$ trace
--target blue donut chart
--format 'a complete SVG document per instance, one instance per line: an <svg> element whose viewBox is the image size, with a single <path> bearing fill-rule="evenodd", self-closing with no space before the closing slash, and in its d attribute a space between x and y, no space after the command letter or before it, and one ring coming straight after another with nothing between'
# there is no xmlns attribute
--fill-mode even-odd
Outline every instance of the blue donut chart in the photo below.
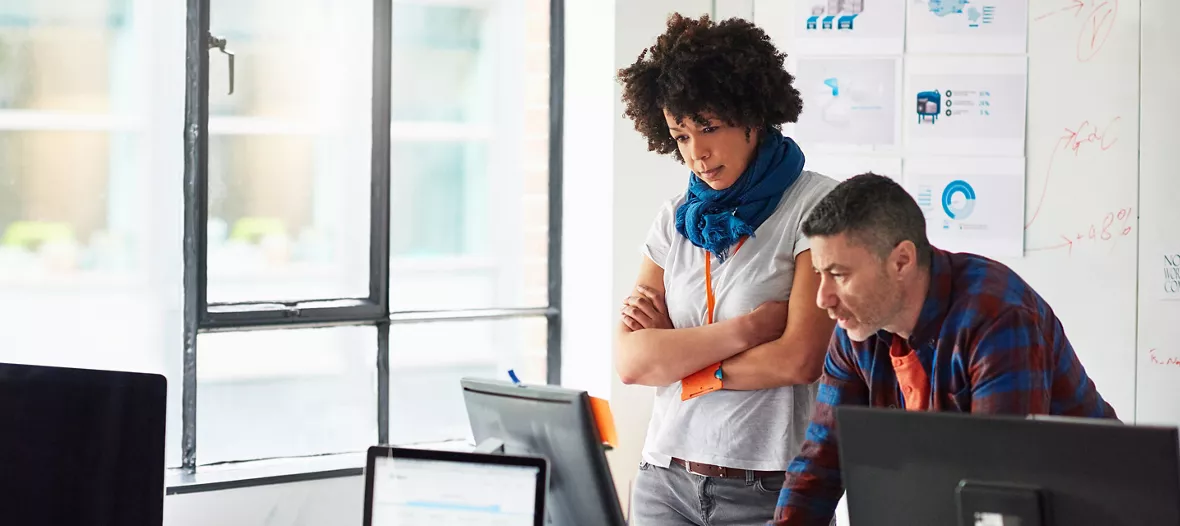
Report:
<svg viewBox="0 0 1180 526"><path fill-rule="evenodd" d="M944 189L942 196L942 203L943 209L947 216L952 219L963 220L970 216L975 205L976 195L972 186L965 181L961 180L955 180L948 184ZM952 198L956 193L964 195L964 201L962 205L957 208L952 208Z"/></svg>

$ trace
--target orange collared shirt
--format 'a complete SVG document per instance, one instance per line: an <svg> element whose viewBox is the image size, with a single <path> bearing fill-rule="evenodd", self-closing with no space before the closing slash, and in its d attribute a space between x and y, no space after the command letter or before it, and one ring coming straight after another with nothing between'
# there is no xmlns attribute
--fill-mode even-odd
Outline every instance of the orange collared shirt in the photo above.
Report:
<svg viewBox="0 0 1180 526"><path fill-rule="evenodd" d="M924 411L929 409L930 389L930 383L928 374L921 363L916 353L909 347L904 338L894 335L890 351L891 362L904 398L905 409L912 411Z"/></svg>

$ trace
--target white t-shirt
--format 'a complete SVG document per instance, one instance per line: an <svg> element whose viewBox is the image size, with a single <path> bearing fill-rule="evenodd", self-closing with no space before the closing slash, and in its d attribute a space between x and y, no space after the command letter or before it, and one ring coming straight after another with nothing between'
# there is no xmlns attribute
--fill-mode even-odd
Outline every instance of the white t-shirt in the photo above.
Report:
<svg viewBox="0 0 1180 526"><path fill-rule="evenodd" d="M675 383L658 389L642 457L647 463L668 468L671 457L732 468L772 471L784 471L802 447L817 389L816 383L755 391L717 391L681 402L681 382ZM801 224L814 206L837 184L836 180L805 170L785 193L773 213L726 263L712 265L716 323L748 313L766 301L789 299L795 271L795 257L810 247L808 239L801 234ZM664 270L666 301L672 325L678 329L706 324L706 297L704 273L705 252L675 230L675 210L686 200L683 193L666 202L651 227L642 252ZM815 302L815 298L792 298L796 301Z"/></svg>

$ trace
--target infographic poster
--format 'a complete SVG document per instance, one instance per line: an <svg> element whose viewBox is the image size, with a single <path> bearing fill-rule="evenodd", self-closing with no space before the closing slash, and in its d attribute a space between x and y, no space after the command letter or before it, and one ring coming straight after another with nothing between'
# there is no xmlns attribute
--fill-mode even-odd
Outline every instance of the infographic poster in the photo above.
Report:
<svg viewBox="0 0 1180 526"><path fill-rule="evenodd" d="M905 24L905 0L795 0L791 22L796 36L791 53L801 55L893 54L901 54L904 50Z"/></svg>
<svg viewBox="0 0 1180 526"><path fill-rule="evenodd" d="M908 51L915 53L936 54L975 53L998 54L1023 54L1027 51L1028 0L910 0L906 30L906 40Z"/></svg>
<svg viewBox="0 0 1180 526"><path fill-rule="evenodd" d="M1023 156L1025 143L1027 61L1025 57L909 57L906 66L903 118L907 153L923 155Z"/></svg>
<svg viewBox="0 0 1180 526"><path fill-rule="evenodd" d="M794 61L796 83L804 103L803 110L793 130L796 140L808 151L836 151L891 152L899 150L901 129L899 116L901 85L901 61L897 58L804 58Z"/></svg>
<svg viewBox="0 0 1180 526"><path fill-rule="evenodd" d="M968 252L990 257L1022 257L1024 249L1024 234L1025 158L922 157L906 159L903 168L905 186L917 202L925 215L928 238L935 247L957 252Z"/></svg>

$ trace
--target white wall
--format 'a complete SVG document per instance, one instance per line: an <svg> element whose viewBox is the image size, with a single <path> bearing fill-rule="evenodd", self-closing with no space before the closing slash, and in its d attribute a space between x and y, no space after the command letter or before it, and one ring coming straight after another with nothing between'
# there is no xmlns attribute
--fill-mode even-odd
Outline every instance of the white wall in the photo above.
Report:
<svg viewBox="0 0 1180 526"><path fill-rule="evenodd" d="M608 306L612 303L611 274L614 175L612 170L615 84L613 78L615 68L612 47L615 7L612 1L577 2L566 3L565 54L563 200L563 300L562 353L563 385L586 390L594 396L609 398L611 387L610 332L614 319Z"/></svg>
<svg viewBox="0 0 1180 526"><path fill-rule="evenodd" d="M645 140L622 115L621 89L614 77L619 69L632 63L664 28L667 16L676 9L689 16L710 12L712 0L645 0L641 2L620 0L615 2L567 2L565 164L563 341L564 383L568 386L586 389L595 395L609 397L619 433L619 447L608 455L623 505L627 507L630 483L637 469L653 398L651 388L624 386L618 380L612 365L613 334L621 301L632 289L641 257L639 248L660 203L684 187L687 173L679 162L647 151Z"/></svg>

